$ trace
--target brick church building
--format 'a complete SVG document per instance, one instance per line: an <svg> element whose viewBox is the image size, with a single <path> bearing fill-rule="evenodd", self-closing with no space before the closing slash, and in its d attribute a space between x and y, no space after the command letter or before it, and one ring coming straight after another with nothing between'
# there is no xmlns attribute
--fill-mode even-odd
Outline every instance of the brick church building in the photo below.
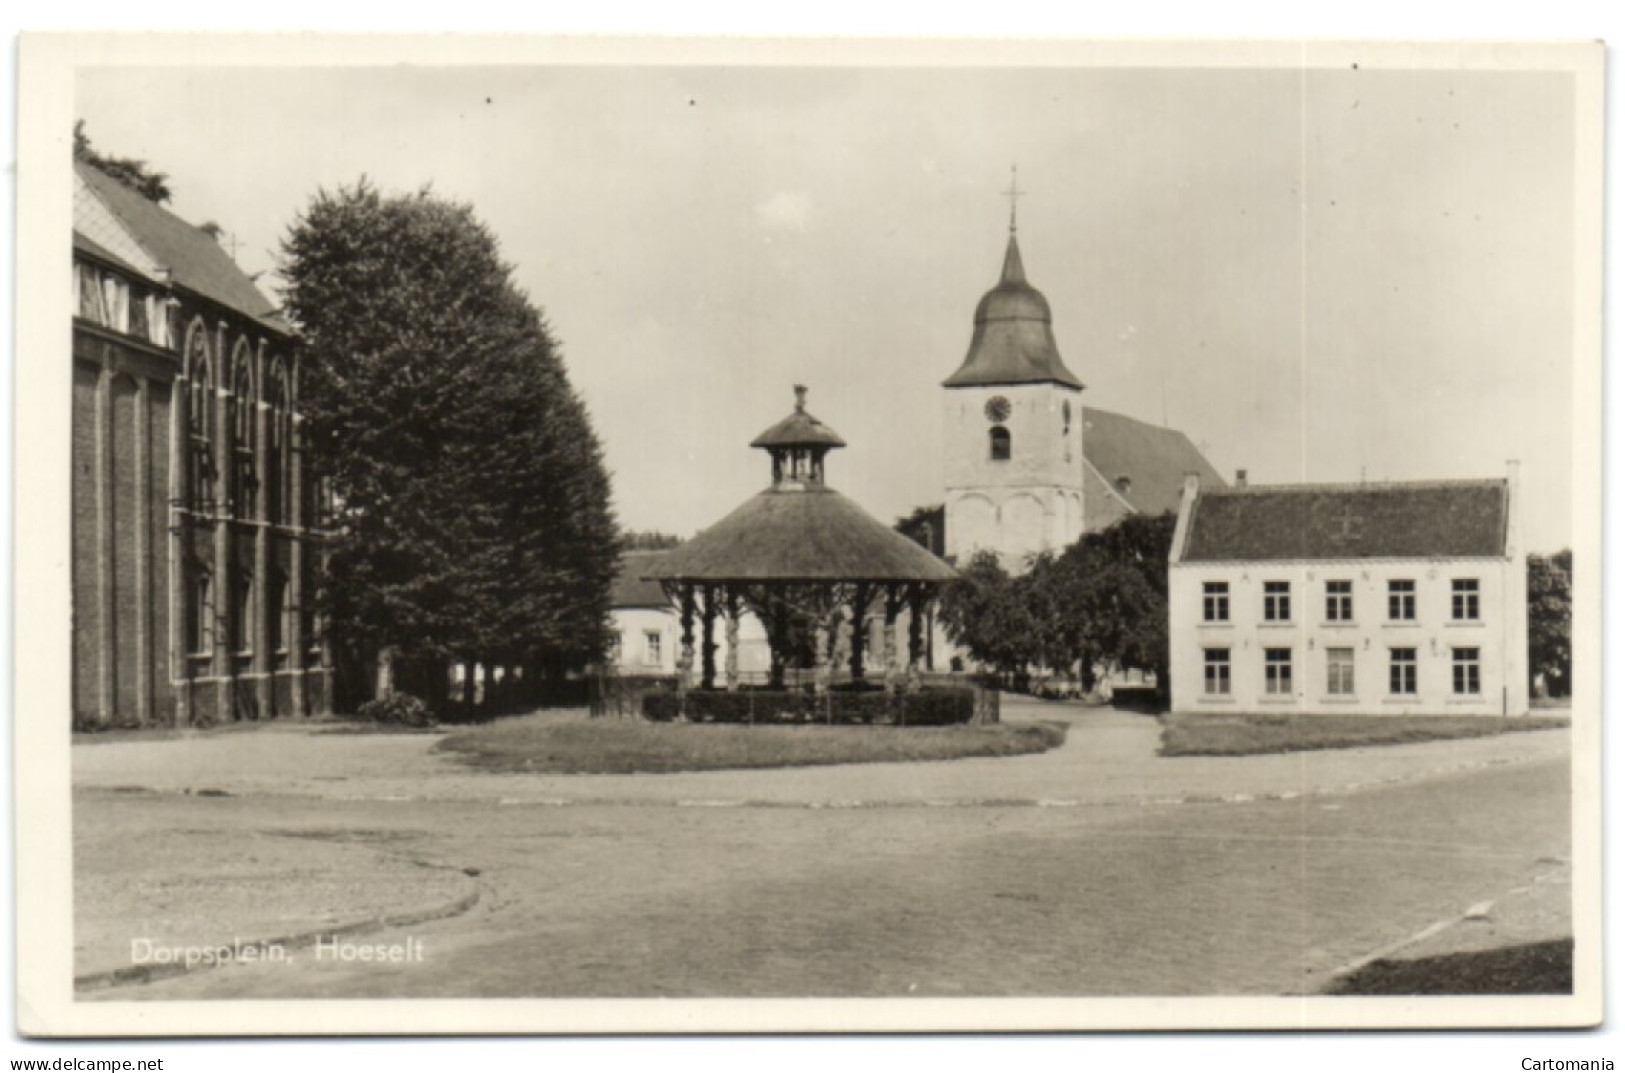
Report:
<svg viewBox="0 0 1625 1073"><path fill-rule="evenodd" d="M195 227L88 164L76 163L73 200L72 469L73 718L75 727L208 725L225 721L328 712L332 673L314 608L313 571L321 545L313 491L301 464L298 367L291 329L217 241L218 229Z"/></svg>

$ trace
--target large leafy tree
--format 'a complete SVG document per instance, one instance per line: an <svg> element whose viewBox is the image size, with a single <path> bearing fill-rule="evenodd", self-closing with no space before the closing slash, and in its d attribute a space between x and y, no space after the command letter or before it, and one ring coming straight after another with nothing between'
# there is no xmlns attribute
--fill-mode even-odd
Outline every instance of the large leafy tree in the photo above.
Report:
<svg viewBox="0 0 1625 1073"><path fill-rule="evenodd" d="M1166 559L1172 536L1173 516L1129 515L1104 531L1084 535L1057 558L1039 558L1031 574L1032 604L1049 624L1043 656L1048 666L1063 667L1078 663L1085 690L1094 688L1096 670L1138 669L1156 673L1159 682L1166 682L1168 659Z"/></svg>
<svg viewBox="0 0 1625 1073"><path fill-rule="evenodd" d="M1057 670L1078 665L1084 689L1093 689L1097 670L1139 669L1154 673L1166 697L1169 665L1167 562L1175 521L1173 514L1158 516L1130 515L1104 531L1085 535L1059 555L1040 554L1025 573L1012 578L991 553L978 553L961 571L960 579L948 587L943 598L943 619L952 637L977 659L1009 675L1035 665Z"/></svg>
<svg viewBox="0 0 1625 1073"><path fill-rule="evenodd" d="M658 530L636 530L622 533L621 546L627 551L653 551L668 550L678 546L683 542L677 535Z"/></svg>
<svg viewBox="0 0 1625 1073"><path fill-rule="evenodd" d="M940 557L945 554L945 510L942 504L918 507L908 515L898 519L894 526L895 530Z"/></svg>
<svg viewBox="0 0 1625 1073"><path fill-rule="evenodd" d="M940 602L940 617L950 637L965 648L973 658L1007 675L1018 673L1034 660L1033 650L1035 622L1025 585L1010 576L992 552L983 551L975 554L959 571L960 576L943 590Z"/></svg>
<svg viewBox="0 0 1625 1073"><path fill-rule="evenodd" d="M1571 643L1572 599L1572 553L1567 549L1549 556L1532 554L1528 558L1528 630L1529 668L1531 676L1543 675L1549 696L1567 696L1571 693L1572 657Z"/></svg>
<svg viewBox="0 0 1625 1073"><path fill-rule="evenodd" d="M322 592L336 634L361 650L394 645L408 661L456 658L557 668L582 665L602 653L619 542L601 449L542 316L515 285L493 237L468 208L428 193L385 196L364 180L353 187L319 192L285 235L282 253L285 307L300 332L308 465L331 491L339 534L329 552Z"/></svg>

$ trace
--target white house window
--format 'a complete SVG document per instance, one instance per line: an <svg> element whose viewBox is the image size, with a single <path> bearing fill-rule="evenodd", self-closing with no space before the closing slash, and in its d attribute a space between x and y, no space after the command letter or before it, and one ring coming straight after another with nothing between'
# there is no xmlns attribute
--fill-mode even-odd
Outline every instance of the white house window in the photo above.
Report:
<svg viewBox="0 0 1625 1073"><path fill-rule="evenodd" d="M644 634L645 645L644 660L645 665L660 665L662 661L662 633L657 630L646 630Z"/></svg>
<svg viewBox="0 0 1625 1073"><path fill-rule="evenodd" d="M1417 649L1413 647L1390 648L1389 685L1390 694L1402 696L1415 695L1417 691Z"/></svg>
<svg viewBox="0 0 1625 1073"><path fill-rule="evenodd" d="M1453 691L1456 695L1475 696L1481 693L1480 650L1476 646L1467 648L1453 648L1452 653L1452 675Z"/></svg>
<svg viewBox="0 0 1625 1073"><path fill-rule="evenodd" d="M1292 691L1292 650L1288 648L1266 648L1265 653L1265 692L1269 695L1290 695Z"/></svg>
<svg viewBox="0 0 1625 1073"><path fill-rule="evenodd" d="M1209 622L1224 622L1229 620L1229 583L1222 582L1204 582L1203 587L1203 620Z"/></svg>
<svg viewBox="0 0 1625 1073"><path fill-rule="evenodd" d="M1389 620L1394 621L1414 621L1416 616L1415 609L1415 580L1395 579L1388 582Z"/></svg>
<svg viewBox="0 0 1625 1073"><path fill-rule="evenodd" d="M619 663L622 658L624 635L624 631L616 631L610 635L607 650L607 663Z"/></svg>
<svg viewBox="0 0 1625 1073"><path fill-rule="evenodd" d="M1452 619L1456 621L1476 621L1480 618L1479 607L1479 581L1475 579L1453 579L1452 584Z"/></svg>
<svg viewBox="0 0 1625 1073"><path fill-rule="evenodd" d="M1207 695L1223 696L1231 693L1231 673L1230 650L1226 648L1206 648L1204 652L1204 690Z"/></svg>
<svg viewBox="0 0 1625 1073"><path fill-rule="evenodd" d="M1350 696L1354 694L1354 649L1350 647L1327 648L1327 693L1332 696Z"/></svg>
<svg viewBox="0 0 1625 1073"><path fill-rule="evenodd" d="M1291 608L1290 583L1285 581L1266 581L1264 585L1264 620L1271 622L1291 622Z"/></svg>
<svg viewBox="0 0 1625 1073"><path fill-rule="evenodd" d="M1326 584L1326 619L1330 622L1352 622L1352 582L1348 580L1328 580Z"/></svg>

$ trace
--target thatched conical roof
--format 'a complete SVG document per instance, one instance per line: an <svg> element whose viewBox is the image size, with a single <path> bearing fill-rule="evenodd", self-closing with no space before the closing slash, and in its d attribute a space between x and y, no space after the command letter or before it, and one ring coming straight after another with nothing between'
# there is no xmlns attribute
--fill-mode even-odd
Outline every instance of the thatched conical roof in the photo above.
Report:
<svg viewBox="0 0 1625 1073"><path fill-rule="evenodd" d="M704 582L741 581L796 581L947 582L958 576L953 569L921 546L875 520L854 502L824 485L774 487L757 494L714 525L644 566L643 576L652 580Z"/></svg>

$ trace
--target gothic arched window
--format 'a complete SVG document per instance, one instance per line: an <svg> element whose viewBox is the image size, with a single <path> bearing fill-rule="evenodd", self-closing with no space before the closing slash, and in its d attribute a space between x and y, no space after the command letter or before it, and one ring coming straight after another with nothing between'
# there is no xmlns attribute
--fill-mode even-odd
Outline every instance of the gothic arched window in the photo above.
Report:
<svg viewBox="0 0 1625 1073"><path fill-rule="evenodd" d="M1008 461L1011 457L1011 436L1009 430L1003 426L993 426L989 431L989 458L993 461Z"/></svg>
<svg viewBox="0 0 1625 1073"><path fill-rule="evenodd" d="M215 607L212 574L201 565L197 565L191 578L186 623L188 652L193 655L206 655L211 651L214 643L214 627Z"/></svg>
<svg viewBox="0 0 1625 1073"><path fill-rule="evenodd" d="M270 366L267 383L266 400L270 406L269 435L265 460L265 478L267 497L267 521L276 524L289 524L288 490L291 485L291 391L284 365L280 359L274 359Z"/></svg>
<svg viewBox="0 0 1625 1073"><path fill-rule="evenodd" d="M255 404L249 348L246 341L240 341L233 354L231 396L232 499L237 516L249 516L253 509L253 498L258 482L254 451L254 430Z"/></svg>
<svg viewBox="0 0 1625 1073"><path fill-rule="evenodd" d="M185 348L186 412L183 442L186 487L183 496L189 509L211 513L214 507L216 475L214 462L215 382L206 328L199 319L189 328Z"/></svg>
<svg viewBox="0 0 1625 1073"><path fill-rule="evenodd" d="M240 566L231 572L230 613L230 628L228 642L233 652L244 653L252 650L255 641L253 627L256 617L254 579L253 571L245 566Z"/></svg>

